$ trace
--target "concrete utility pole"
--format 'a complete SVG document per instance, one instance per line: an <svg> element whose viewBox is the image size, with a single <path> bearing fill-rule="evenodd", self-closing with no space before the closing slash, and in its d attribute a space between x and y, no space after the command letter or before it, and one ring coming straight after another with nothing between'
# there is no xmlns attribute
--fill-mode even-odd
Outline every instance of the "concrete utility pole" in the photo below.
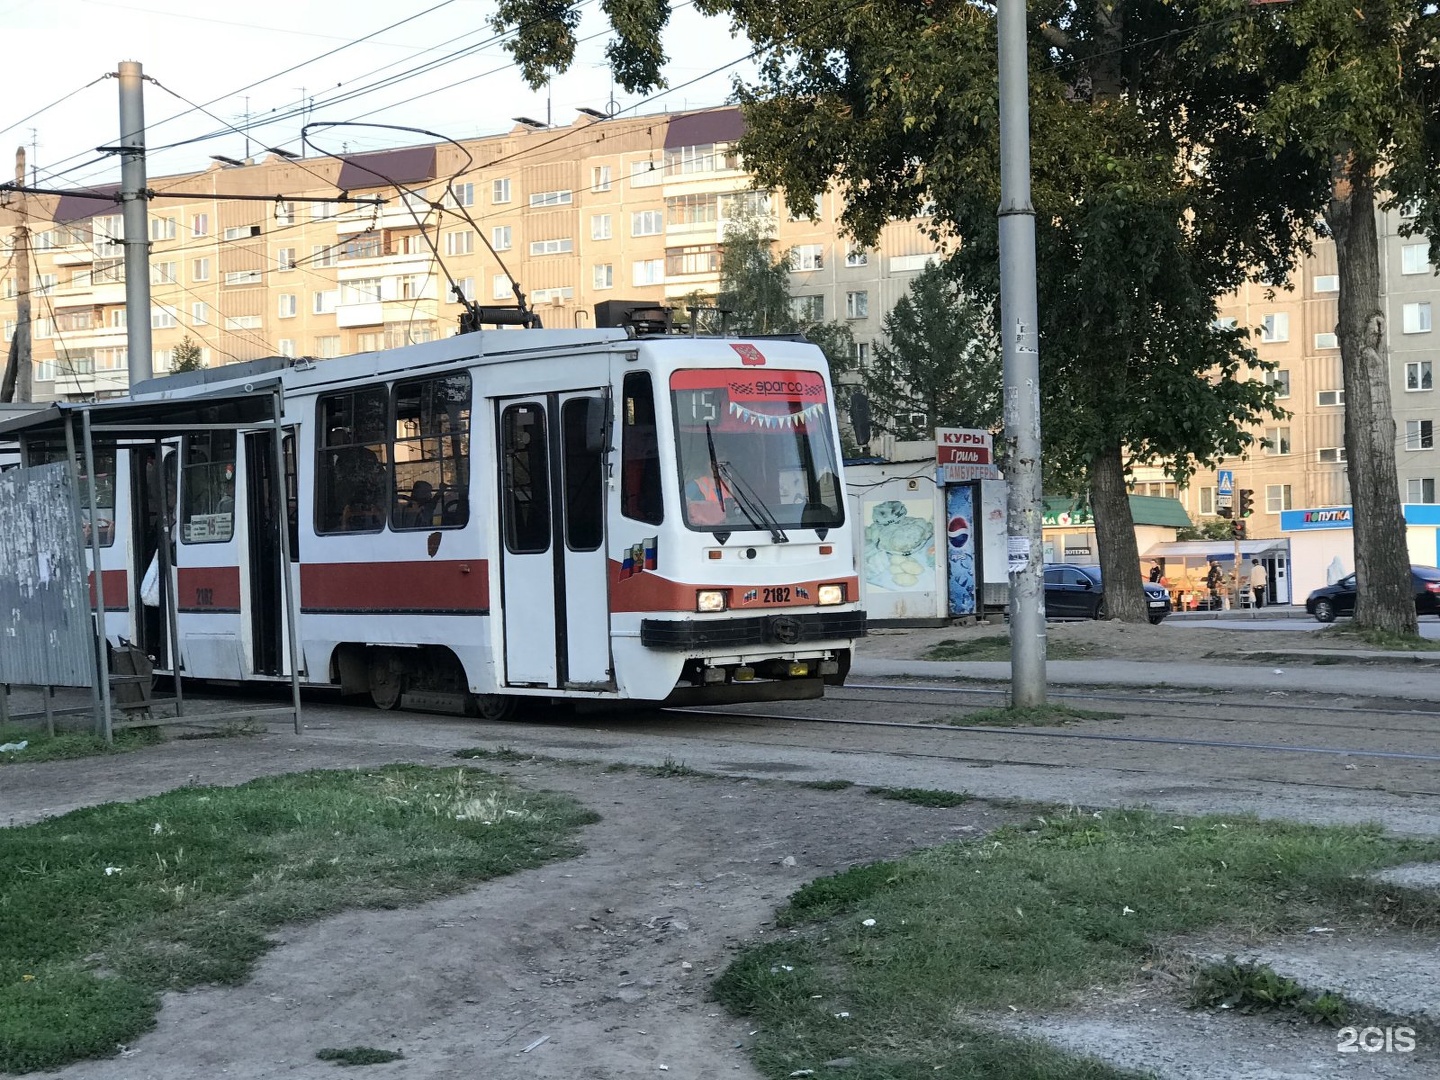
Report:
<svg viewBox="0 0 1440 1080"><path fill-rule="evenodd" d="M122 182L120 194L123 210L126 292L128 361L131 385L151 379L153 372L149 276L149 243L146 205L148 200L145 155L145 129L143 103L142 65L137 62L119 62L119 97Z"/></svg>
<svg viewBox="0 0 1440 1080"><path fill-rule="evenodd" d="M1038 316L1034 209L1031 203L1026 0L997 0L1000 117L1001 185L999 232L1005 437L1007 447L1008 541L1012 659L1012 704L1020 708L1044 705L1046 698L1046 634L1043 591L1042 494L1039 394Z"/></svg>
<svg viewBox="0 0 1440 1080"><path fill-rule="evenodd" d="M27 196L20 191L14 195L20 202L19 220L14 233L14 279L16 283L16 323L0 388L0 402L28 402L32 400L31 308L31 291L33 286L30 273L28 215L25 211ZM16 184L21 187L25 185L26 153L23 145L16 150L15 169Z"/></svg>

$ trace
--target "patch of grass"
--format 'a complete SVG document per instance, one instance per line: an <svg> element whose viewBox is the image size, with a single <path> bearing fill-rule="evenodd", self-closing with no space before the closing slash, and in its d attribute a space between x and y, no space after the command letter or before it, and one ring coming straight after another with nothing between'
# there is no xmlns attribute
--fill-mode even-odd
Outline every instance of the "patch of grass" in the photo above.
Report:
<svg viewBox="0 0 1440 1080"><path fill-rule="evenodd" d="M830 780L819 780L797 781L793 782L798 786L818 790L831 791L842 790L854 786L853 782L848 780L832 779Z"/></svg>
<svg viewBox="0 0 1440 1080"><path fill-rule="evenodd" d="M1244 1014L1285 1011L1314 1022L1339 1027L1346 1023L1352 1011L1348 1002L1339 994L1309 990L1294 980L1280 975L1269 966L1239 963L1233 955L1223 961L1205 966L1195 974L1190 987L1190 1003L1192 1007L1229 1009Z"/></svg>
<svg viewBox="0 0 1440 1080"><path fill-rule="evenodd" d="M922 659L940 661L1009 661L1011 657L1011 640L1008 632L965 639L944 639L926 651ZM1109 654L1104 648L1087 643L1047 638L1047 658L1053 660L1087 659Z"/></svg>
<svg viewBox="0 0 1440 1080"><path fill-rule="evenodd" d="M503 745L493 750L484 748L468 748L455 751L453 757L471 760L489 760L507 763L515 763L529 760L533 760L533 756Z"/></svg>
<svg viewBox="0 0 1440 1080"><path fill-rule="evenodd" d="M479 769L394 766L370 770L310 772L255 781L235 788L188 787L132 803L105 804L20 828L0 829L0 896L4 896L4 933L0 935L0 1073L49 1069L80 1058L106 1056L153 1025L160 993L208 983L233 984L244 980L280 925L355 908L393 908L456 892L476 882L577 854L576 829L597 818L567 797L526 791Z"/></svg>
<svg viewBox="0 0 1440 1080"><path fill-rule="evenodd" d="M892 800L909 802L921 806L937 808L948 808L958 806L970 801L973 797L969 793L935 789L904 787L869 787L865 793Z"/></svg>
<svg viewBox="0 0 1440 1080"><path fill-rule="evenodd" d="M266 734L268 730L267 725L251 719L229 721L218 727L178 734L173 737L181 741L186 741L252 737Z"/></svg>
<svg viewBox="0 0 1440 1080"><path fill-rule="evenodd" d="M155 745L163 740L163 734L156 728L137 728L114 732L112 744L107 745L102 737L89 733L73 732L57 733L54 737L29 729L11 726L0 729L0 745L24 741L28 744L23 750L0 753L0 764L6 764L51 761L127 752Z"/></svg>
<svg viewBox="0 0 1440 1080"><path fill-rule="evenodd" d="M357 1046L346 1048L325 1048L317 1051L316 1057L321 1060L334 1062L338 1066L358 1066L385 1063L405 1058L401 1051L384 1050L366 1046Z"/></svg>
<svg viewBox="0 0 1440 1080"><path fill-rule="evenodd" d="M954 726L1038 727L1061 726L1083 720L1093 721L1119 719L1121 714L1081 709L1061 704L1048 703L1041 706L1030 707L1002 706L983 708L949 718L946 722Z"/></svg>
<svg viewBox="0 0 1440 1080"><path fill-rule="evenodd" d="M1440 641L1428 639L1418 635L1400 634L1381 629L1357 627L1351 623L1330 626L1318 632L1318 639L1332 643L1359 643L1375 649L1394 651L1440 651Z"/></svg>
<svg viewBox="0 0 1440 1080"><path fill-rule="evenodd" d="M762 1029L754 1056L765 1075L779 1078L845 1055L857 1061L846 1076L1036 1079L1120 1076L1096 1064L996 1035L984 1017L1016 1008L1061 1008L1092 995L1093 986L1124 987L1138 977L1143 964L1177 935L1268 936L1316 925L1435 927L1440 924L1440 898L1415 890L1394 890L1365 877L1380 867L1440 856L1440 843L1387 837L1378 828L1302 826L1237 817L1184 818L1136 811L1066 812L992 832L982 841L947 845L813 882L800 889L776 917L785 937L744 951L716 984L717 996Z"/></svg>

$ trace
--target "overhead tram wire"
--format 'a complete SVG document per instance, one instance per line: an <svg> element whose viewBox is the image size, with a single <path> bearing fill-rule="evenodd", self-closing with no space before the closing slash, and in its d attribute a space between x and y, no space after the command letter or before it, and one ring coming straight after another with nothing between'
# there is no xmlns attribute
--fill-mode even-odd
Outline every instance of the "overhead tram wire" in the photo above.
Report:
<svg viewBox="0 0 1440 1080"><path fill-rule="evenodd" d="M60 105L93 86L112 77L111 73L105 73L88 83L70 92L53 102L35 111L15 122L0 129L1 135Z"/></svg>

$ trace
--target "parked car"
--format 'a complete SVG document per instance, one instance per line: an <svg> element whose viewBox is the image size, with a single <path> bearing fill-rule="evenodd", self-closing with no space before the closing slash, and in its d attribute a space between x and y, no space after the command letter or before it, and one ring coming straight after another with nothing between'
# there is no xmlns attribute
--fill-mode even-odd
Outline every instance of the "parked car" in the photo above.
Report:
<svg viewBox="0 0 1440 1080"><path fill-rule="evenodd" d="M1336 617L1353 615L1356 603L1357 589L1356 575L1352 573L1332 584L1312 591L1306 601L1306 611L1322 623L1332 622ZM1410 569L1418 615L1440 615L1440 568L1413 564Z"/></svg>
<svg viewBox="0 0 1440 1080"><path fill-rule="evenodd" d="M1046 618L1080 618L1103 619L1108 617L1100 568L1096 566L1085 566L1066 564L1046 564L1044 572L1044 587ZM1148 617L1152 624L1159 624L1172 609L1171 600L1168 591L1158 584L1144 583Z"/></svg>

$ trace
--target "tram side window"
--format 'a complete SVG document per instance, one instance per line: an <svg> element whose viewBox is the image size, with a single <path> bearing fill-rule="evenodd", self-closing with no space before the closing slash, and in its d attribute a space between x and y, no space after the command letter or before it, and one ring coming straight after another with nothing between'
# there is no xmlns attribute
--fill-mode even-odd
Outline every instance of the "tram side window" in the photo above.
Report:
<svg viewBox="0 0 1440 1080"><path fill-rule="evenodd" d="M316 532L326 534L381 531L384 527L387 501L388 444L387 429L389 396L385 387L379 386L322 396L317 403L320 436L317 451Z"/></svg>
<svg viewBox="0 0 1440 1080"><path fill-rule="evenodd" d="M227 542L233 537L235 504L236 436L234 432L218 431L186 436L182 453L181 496L181 539L186 544Z"/></svg>
<svg viewBox="0 0 1440 1080"><path fill-rule="evenodd" d="M570 551L593 551L599 548L603 540L603 501L602 454L587 448L587 432L591 425L592 415L606 404L605 398L594 397L569 399L562 406L562 425L565 539Z"/></svg>
<svg viewBox="0 0 1440 1080"><path fill-rule="evenodd" d="M509 406L502 415L503 477L505 501L504 528L507 549L513 554L542 553L549 549L551 536L545 419L543 411L537 403Z"/></svg>
<svg viewBox="0 0 1440 1080"><path fill-rule="evenodd" d="M657 524L663 523L663 507L654 392L650 375L645 372L633 372L626 375L623 384L621 491L621 508L623 516L646 523Z"/></svg>
<svg viewBox="0 0 1440 1080"><path fill-rule="evenodd" d="M469 520L471 380L467 373L399 382L395 388L393 478L389 519L393 529L428 529L465 526Z"/></svg>
<svg viewBox="0 0 1440 1080"><path fill-rule="evenodd" d="M116 448L113 443L96 442L93 447L93 457L97 479L95 487L96 513L100 546L109 547L115 542L114 516L115 502ZM82 538L86 548L90 547L92 531L89 504L90 493L83 455L78 463L78 498L82 522ZM32 443L28 456L29 465L35 466L68 461L68 451L63 444L55 445Z"/></svg>

